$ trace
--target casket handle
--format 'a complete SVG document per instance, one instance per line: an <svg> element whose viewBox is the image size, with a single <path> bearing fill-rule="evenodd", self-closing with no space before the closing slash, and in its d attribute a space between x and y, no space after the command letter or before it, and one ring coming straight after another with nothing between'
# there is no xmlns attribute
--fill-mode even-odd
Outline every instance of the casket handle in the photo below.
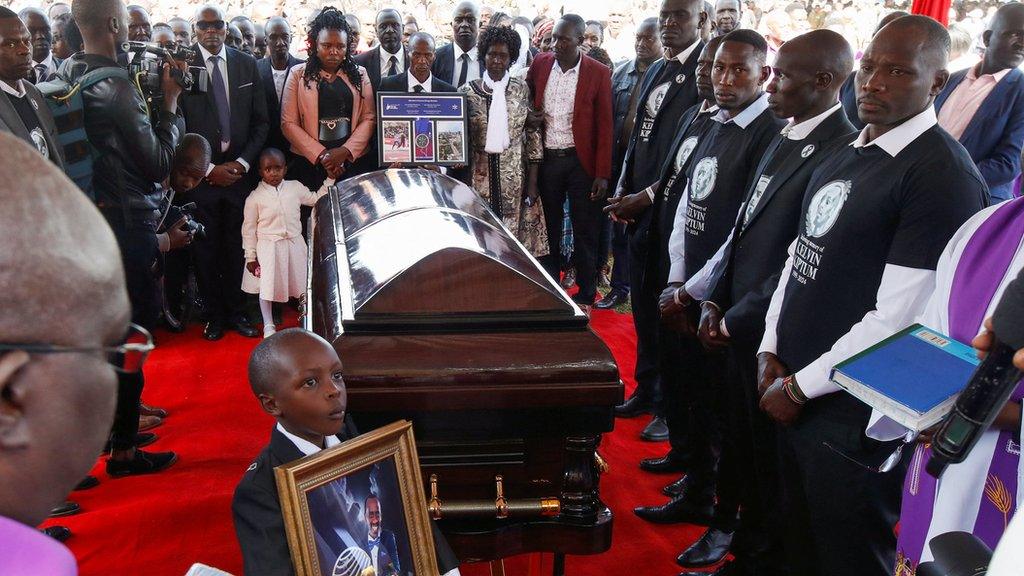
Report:
<svg viewBox="0 0 1024 576"><path fill-rule="evenodd" d="M594 462L597 469L599 473L604 474L610 472L610 466L604 458L596 451L594 453Z"/></svg>
<svg viewBox="0 0 1024 576"><path fill-rule="evenodd" d="M430 498L428 502L428 512L433 520L461 518L488 517L492 515L498 519L529 517L551 517L559 515L561 511L561 501L557 498L507 499L504 494L503 475L495 475L496 498L492 501L486 500L455 500L444 502L438 496L438 478L436 474L430 474Z"/></svg>

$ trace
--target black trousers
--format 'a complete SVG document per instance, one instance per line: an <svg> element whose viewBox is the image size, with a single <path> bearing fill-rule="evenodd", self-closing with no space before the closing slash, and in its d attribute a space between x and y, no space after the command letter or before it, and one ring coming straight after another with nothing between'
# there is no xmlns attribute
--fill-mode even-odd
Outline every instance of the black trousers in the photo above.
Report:
<svg viewBox="0 0 1024 576"><path fill-rule="evenodd" d="M160 306L158 287L154 271L155 264L160 255L155 232L155 222L145 221L126 223L123 214L118 210L104 210L104 214L117 240L122 257L131 309L132 322L151 330L155 327L159 316ZM114 420L111 431L111 440L114 450L126 450L134 447L138 431L140 404L144 381L142 373L132 374L118 374L117 400Z"/></svg>
<svg viewBox="0 0 1024 576"><path fill-rule="evenodd" d="M195 219L206 227L206 237L193 240L193 249L198 287L204 301L209 321L219 323L241 321L245 316L245 300L240 287L244 262L241 235L245 199L251 190L249 181L244 178L231 187L217 187L204 182L192 195L197 205Z"/></svg>
<svg viewBox="0 0 1024 576"><path fill-rule="evenodd" d="M613 260L610 275L610 282L611 290L625 295L630 293L629 272L628 241L625 230L625 224L613 223L609 218L602 223L599 244L600 250L597 261L599 269L607 265L609 253L613 256Z"/></svg>
<svg viewBox="0 0 1024 576"><path fill-rule="evenodd" d="M549 242L549 254L542 259L545 269L554 279L558 279L560 270L559 259L564 213L564 202L568 197L574 237L573 261L579 291L573 299L580 304L591 305L596 295L598 267L597 263L598 245L604 202L590 200L593 178L588 175L574 153L560 157L552 156L547 151L539 173L539 191L542 201Z"/></svg>
<svg viewBox="0 0 1024 576"><path fill-rule="evenodd" d="M885 474L869 470L867 466L877 466L895 449L895 444L877 442L863 435L869 413L867 407L848 395L840 392L809 401L795 426L780 429L780 466L786 531L785 548L793 573L802 576L890 576L894 568L896 557L896 539L894 528L899 517L903 483L912 450L905 450L900 464Z"/></svg>
<svg viewBox="0 0 1024 576"><path fill-rule="evenodd" d="M652 243L647 228L626 227L626 232L629 285L631 289L629 293L637 341L637 357L634 375L637 385L634 394L652 405L656 415L663 415L664 404L659 366L658 345L660 318L658 299L660 291L644 282L647 265L648 245Z"/></svg>
<svg viewBox="0 0 1024 576"><path fill-rule="evenodd" d="M725 404L727 414L724 421L719 469L719 492L726 491L726 502L731 496L739 499L740 516L731 549L734 556L745 564L748 572L760 576L783 576L789 574L782 548L782 535L785 527L779 502L778 442L775 423L760 409L757 391L757 378L756 345L746 345L734 342L730 347L724 389L726 393Z"/></svg>

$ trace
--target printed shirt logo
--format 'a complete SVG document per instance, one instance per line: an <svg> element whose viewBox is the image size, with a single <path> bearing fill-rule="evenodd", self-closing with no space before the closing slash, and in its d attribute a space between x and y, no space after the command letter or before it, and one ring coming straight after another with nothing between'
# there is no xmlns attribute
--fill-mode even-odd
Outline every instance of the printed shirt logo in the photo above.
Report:
<svg viewBox="0 0 1024 576"><path fill-rule="evenodd" d="M670 85L670 83L666 82L653 89L649 95L646 104L646 111L649 116L653 117L657 115L663 102Z"/></svg>
<svg viewBox="0 0 1024 576"><path fill-rule="evenodd" d="M36 127L31 131L30 136L32 141L39 151L44 157L49 158L48 146L41 128Z"/></svg>
<svg viewBox="0 0 1024 576"><path fill-rule="evenodd" d="M813 154L815 150L815 145L807 145L802 149L801 154L801 158L806 158Z"/></svg>
<svg viewBox="0 0 1024 576"><path fill-rule="evenodd" d="M745 211L743 223L745 227L754 213L772 177L762 175L759 179L748 203Z"/></svg>
<svg viewBox="0 0 1024 576"><path fill-rule="evenodd" d="M691 136L683 141L677 152L674 164L674 172L679 173L693 151L697 144L698 138L695 136Z"/></svg>
<svg viewBox="0 0 1024 576"><path fill-rule="evenodd" d="M701 159L696 165L691 183L691 190L690 197L691 201L698 202L703 200L711 194L715 186L717 174L717 157L712 156Z"/></svg>
<svg viewBox="0 0 1024 576"><path fill-rule="evenodd" d="M833 181L826 184L815 193L809 205L806 216L805 233L809 238L818 238L828 233L837 221L842 208L850 193L852 185L850 181Z"/></svg>

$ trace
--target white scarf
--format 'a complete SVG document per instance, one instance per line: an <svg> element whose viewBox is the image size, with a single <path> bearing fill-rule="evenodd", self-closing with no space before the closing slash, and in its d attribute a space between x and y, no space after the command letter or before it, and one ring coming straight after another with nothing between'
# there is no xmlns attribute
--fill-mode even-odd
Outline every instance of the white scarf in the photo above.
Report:
<svg viewBox="0 0 1024 576"><path fill-rule="evenodd" d="M500 154L510 147L510 138L508 130L508 113L506 99L506 90L510 77L508 70L500 81L494 82L486 71L482 78L483 84L492 90L492 97L488 115L488 120L485 147L485 152L493 154Z"/></svg>

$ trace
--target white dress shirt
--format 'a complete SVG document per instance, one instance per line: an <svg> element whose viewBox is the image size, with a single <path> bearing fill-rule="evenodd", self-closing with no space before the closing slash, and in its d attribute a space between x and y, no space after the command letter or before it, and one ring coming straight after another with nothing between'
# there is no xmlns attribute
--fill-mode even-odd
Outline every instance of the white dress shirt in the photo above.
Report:
<svg viewBox="0 0 1024 576"><path fill-rule="evenodd" d="M453 75L451 83L457 88L461 87L458 83L462 63L461 58L463 54L467 55L469 60L468 65L466 78L464 84L480 78L480 72L478 60L477 46L475 45L467 52L463 51L458 44L454 43L452 45L454 50L453 54L454 58Z"/></svg>
<svg viewBox="0 0 1024 576"><path fill-rule="evenodd" d="M209 59L213 56L219 56L217 64L224 81L226 99L230 108L230 92L231 88L228 75L227 54L228 54L227 47L222 45L220 52L216 55L206 50L200 43L199 48L205 66L210 77L210 87L212 90L212 84L213 66ZM246 173L250 170L250 164L240 157L235 160L244 167L243 168ZM226 152L230 146L230 141L222 141L221 146L221 152ZM216 166L211 163L207 170L207 177Z"/></svg>
<svg viewBox="0 0 1024 576"><path fill-rule="evenodd" d="M393 54L385 50L383 46L380 46L379 54L380 64L380 69L381 77L385 77L389 74L387 72L390 66L390 59L394 56L396 61L395 64L395 74L399 74L405 71L404 56L402 49L400 48L398 53Z"/></svg>
<svg viewBox="0 0 1024 576"><path fill-rule="evenodd" d="M0 88L5 93L15 98L23 98L26 94L26 90L23 83L23 78L16 81L17 89L13 88L7 81L0 81Z"/></svg>
<svg viewBox="0 0 1024 576"><path fill-rule="evenodd" d="M432 84L432 75L431 73L424 82L420 83L410 71L407 75L408 92L415 92L415 86L422 86L424 92L430 92Z"/></svg>
<svg viewBox="0 0 1024 576"><path fill-rule="evenodd" d="M897 331L910 325L923 310L934 288L936 274L934 270L922 269L886 264L877 292L875 309L870 311L844 335L835 342L830 350L795 374L797 385L806 397L814 398L842 390L830 380L832 366L888 337ZM868 128L864 128L857 139L849 145L856 147L877 146L893 157L938 122L933 106L928 106L925 110L872 141L868 140ZM765 321L766 330L758 352L777 353L777 327L787 285L792 272L796 240L789 247L788 256L778 287L774 293Z"/></svg>
<svg viewBox="0 0 1024 576"><path fill-rule="evenodd" d="M283 97L283 92L289 71L289 69L279 70L271 67L273 79L278 101L280 103Z"/></svg>
<svg viewBox="0 0 1024 576"><path fill-rule="evenodd" d="M47 68L42 76L36 79L40 82L43 81L51 75L56 72L53 55L52 50L42 62L37 62L33 60L32 64L34 72L39 65L43 65Z"/></svg>
<svg viewBox="0 0 1024 576"><path fill-rule="evenodd" d="M668 246L670 262L669 283L681 283L686 282L684 257L685 249L685 225L688 202L690 191L690 183L688 182L679 202L676 212ZM742 129L746 129L768 106L767 99L769 94L763 93L760 97L735 116L729 117L726 110L718 110L712 120L724 124L734 123Z"/></svg>
<svg viewBox="0 0 1024 576"><path fill-rule="evenodd" d="M557 60L552 63L552 70L545 88L543 103L544 123L544 147L550 149L567 149L575 146L572 126L575 97L580 73L582 58L582 53L575 66L563 72Z"/></svg>

